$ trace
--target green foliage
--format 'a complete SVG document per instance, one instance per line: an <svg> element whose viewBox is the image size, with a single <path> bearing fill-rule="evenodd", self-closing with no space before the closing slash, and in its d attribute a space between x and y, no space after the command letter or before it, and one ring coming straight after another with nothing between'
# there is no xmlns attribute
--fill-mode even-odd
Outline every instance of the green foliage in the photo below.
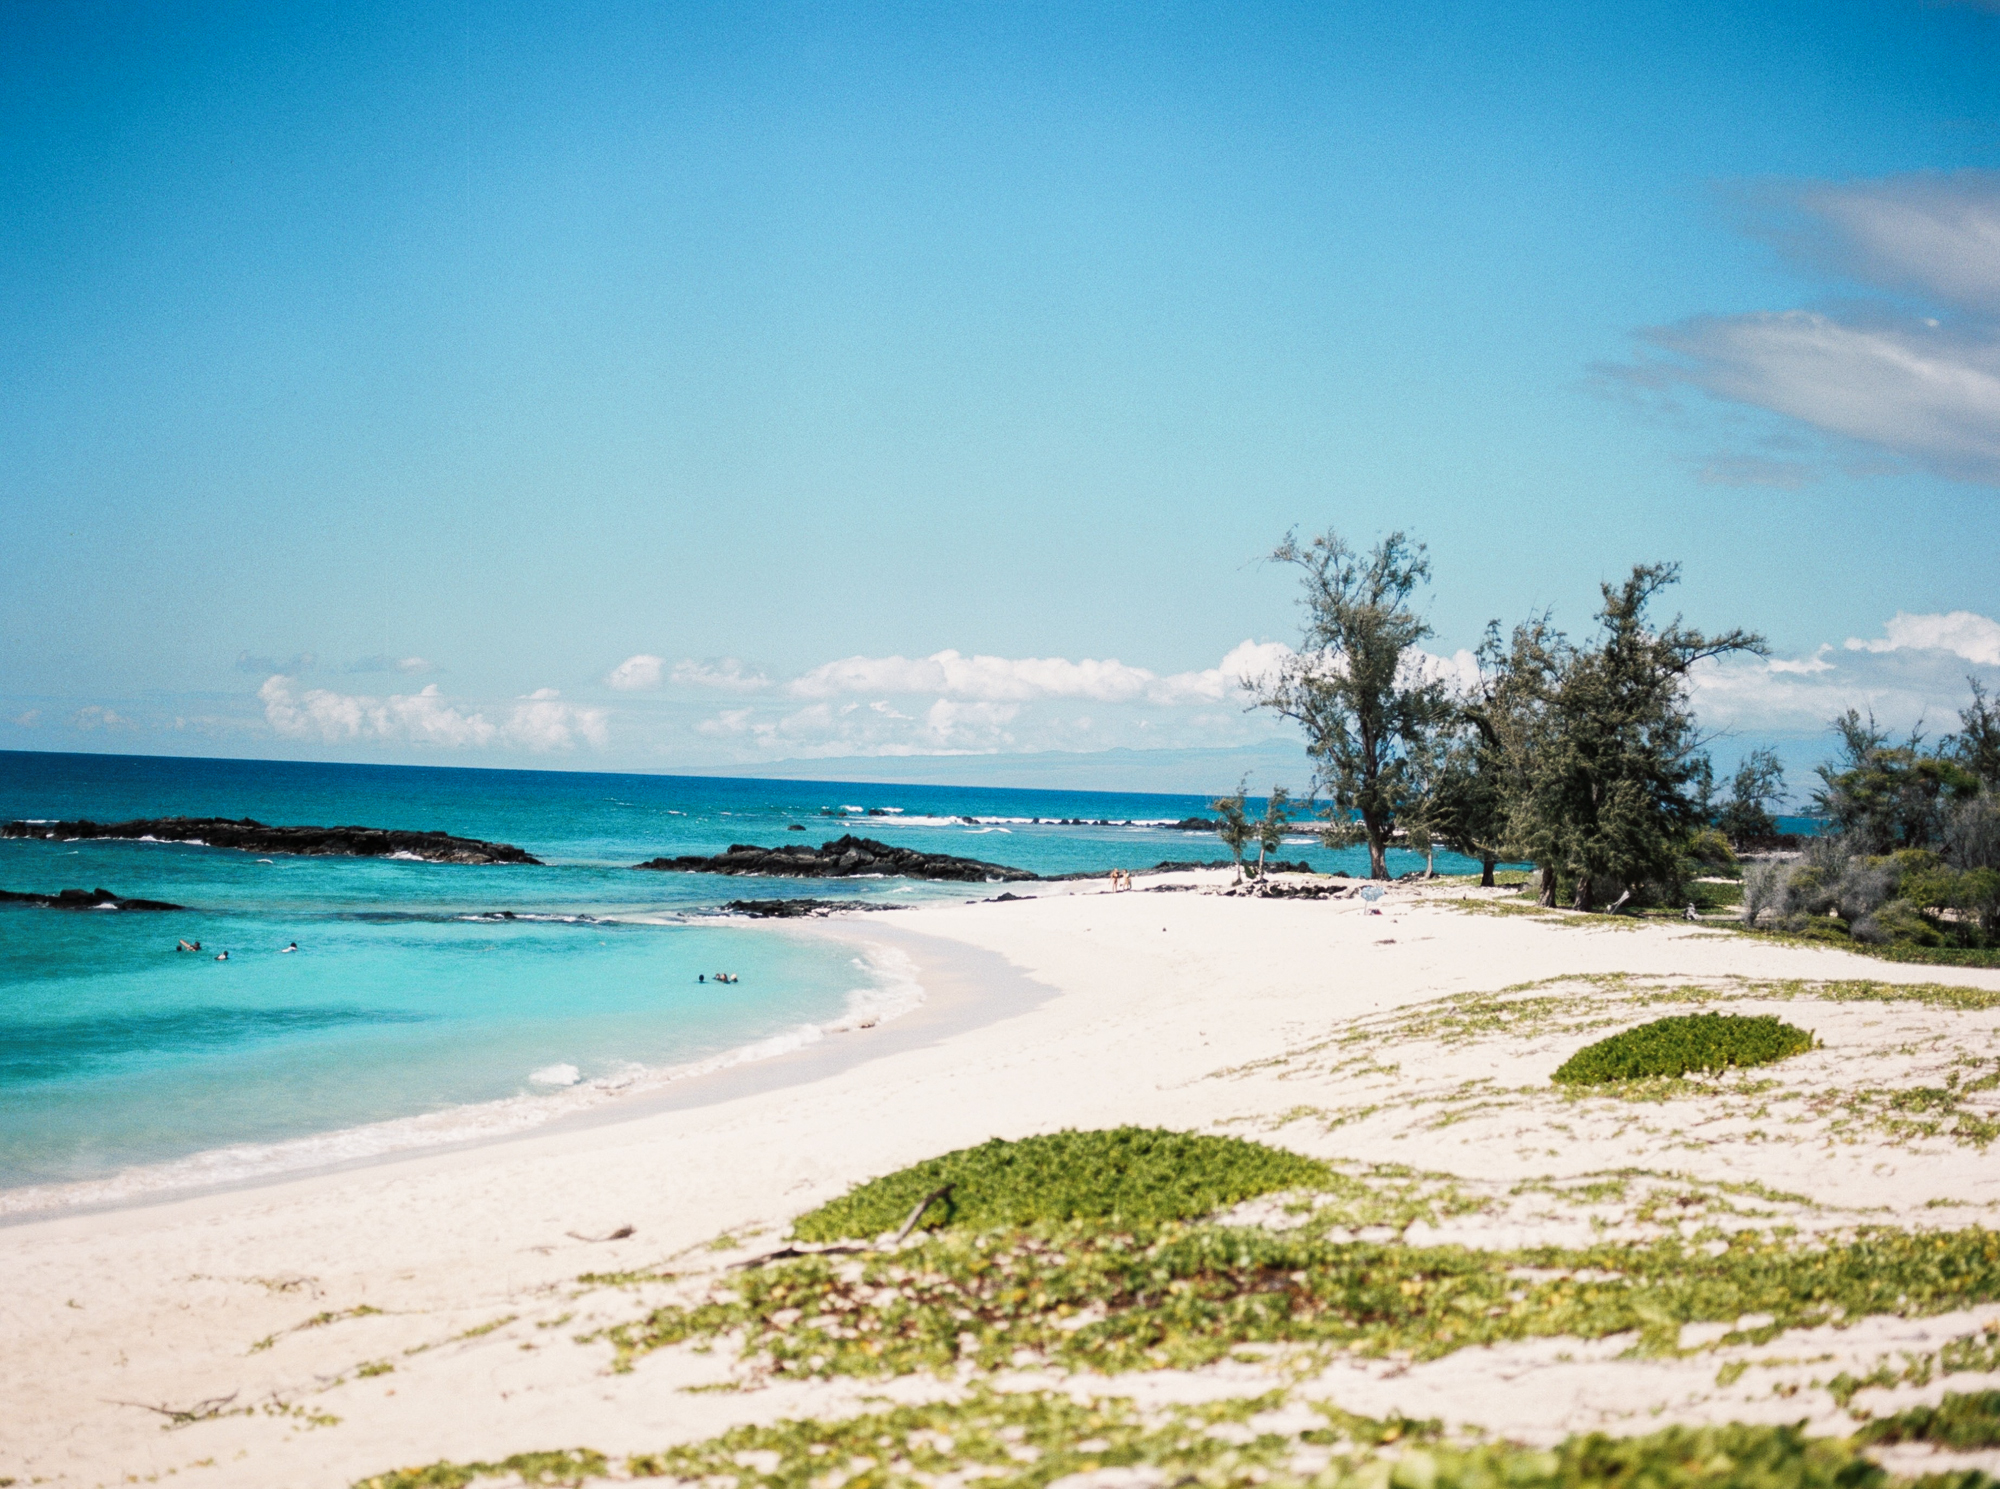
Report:
<svg viewBox="0 0 2000 1489"><path fill-rule="evenodd" d="M1874 722L1851 709L1832 723L1841 740L1841 758L1817 768L1823 785L1814 795L1814 808L1856 852L1881 855L1905 848L1927 849L1941 844L1953 805L1979 794L1980 777L1957 758L1950 739L1929 750L1915 730L1900 745Z"/></svg>
<svg viewBox="0 0 2000 1489"><path fill-rule="evenodd" d="M1221 1489L1666 1489L1890 1489L1894 1481L1851 1440L1807 1437L1799 1425L1673 1426L1641 1436L1578 1435L1545 1450L1509 1443L1442 1443L1433 1424L1372 1420L1319 1404L1328 1425L1296 1431L1259 1430L1258 1418L1282 1405L1281 1393L1145 1411L1125 1397L1080 1400L1052 1391L997 1392L977 1386L960 1400L901 1404L835 1420L799 1419L736 1426L712 1438L627 1458L624 1478L666 1478L724 1489L808 1489L837 1483L864 1489L934 1489L973 1482L985 1489L1040 1489L1059 1480L1109 1469L1138 1470L1143 1481ZM455 1489L502 1466L441 1464L361 1481L355 1489ZM1927 1489L1987 1489L1992 1479L1971 1471L1917 1480ZM1335 1452L1316 1473L1294 1466L1305 1453Z"/></svg>
<svg viewBox="0 0 2000 1489"><path fill-rule="evenodd" d="M1576 1052L1553 1074L1557 1084L1596 1085L1655 1077L1677 1078L1693 1072L1768 1064L1813 1048L1813 1035L1772 1016L1705 1014L1669 1016L1603 1039Z"/></svg>
<svg viewBox="0 0 2000 1489"><path fill-rule="evenodd" d="M2000 1299L2000 1234L1977 1229L1938 1233L1863 1230L1848 1242L1808 1247L1742 1232L1699 1245L1672 1235L1653 1243L1510 1251L1373 1245L1212 1225L1130 1234L1083 1225L987 1235L947 1234L854 1263L814 1256L733 1275L706 1301L666 1306L604 1332L622 1363L666 1345L736 1339L746 1362L781 1378L952 1374L967 1365L994 1371L1026 1360L1072 1371L1115 1372L1208 1365L1247 1343L1349 1348L1365 1354L1437 1359L1463 1348L1536 1337L1600 1338L1631 1331L1643 1352L1674 1353L1683 1323L1768 1314L1772 1332L1869 1314L1930 1315Z"/></svg>
<svg viewBox="0 0 2000 1489"><path fill-rule="evenodd" d="M793 1235L806 1242L873 1237L898 1228L918 1202L949 1183L952 1193L926 1210L921 1229L1021 1227L1041 1222L1103 1220L1135 1227L1200 1217L1257 1195L1286 1189L1327 1187L1334 1177L1323 1163L1257 1143L1230 1137L1123 1127L1110 1130L1061 1132L1014 1141L997 1139L931 1159L859 1186L845 1196L799 1217Z"/></svg>
<svg viewBox="0 0 2000 1489"><path fill-rule="evenodd" d="M1599 637L1581 648L1545 627L1529 646L1518 631L1510 666L1528 669L1536 683L1515 740L1508 809L1508 838L1516 854L1559 869L1574 886L1574 909L1593 909L1601 879L1636 889L1649 882L1677 893L1683 850L1703 822L1707 769L1688 699L1688 671L1703 659L1734 652L1762 653L1762 638L1739 630L1708 636L1674 621L1657 627L1647 613L1654 598L1679 578L1675 565L1640 565L1621 586L1604 585Z"/></svg>
<svg viewBox="0 0 2000 1489"><path fill-rule="evenodd" d="M516 1454L496 1462L438 1463L389 1471L356 1482L354 1489L464 1489L479 1479L512 1476L519 1484L575 1486L609 1473L611 1463L603 1454L587 1448Z"/></svg>
<svg viewBox="0 0 2000 1489"><path fill-rule="evenodd" d="M1920 1406L1868 1423L1857 1436L1858 1441L1871 1445L1921 1442L1956 1451L1965 1451L2000 1447L2000 1390L1971 1393L1947 1393L1937 1406Z"/></svg>
<svg viewBox="0 0 2000 1489"><path fill-rule="evenodd" d="M1784 796L1784 769L1774 750L1758 749L1750 752L1741 763L1732 782L1731 795L1715 816L1715 826L1732 844L1766 843L1777 836L1777 825L1769 809Z"/></svg>
<svg viewBox="0 0 2000 1489"><path fill-rule="evenodd" d="M1230 851L1240 879L1244 851L1255 835L1256 829L1246 816L1247 775L1240 780L1236 791L1233 795L1211 801L1209 805L1217 815L1216 829L1223 843Z"/></svg>
<svg viewBox="0 0 2000 1489"><path fill-rule="evenodd" d="M1298 1439L1271 1432L1247 1434L1238 1442L1211 1429L1237 1423L1277 1404L1276 1396L1168 1408L1164 1420L1151 1424L1127 1398L1079 1401L1055 1392L998 1393L981 1389L962 1401L902 1405L839 1421L785 1420L766 1426L741 1424L715 1438L629 1459L628 1470L634 1478L655 1476L741 1489L809 1489L834 1471L869 1489L905 1489L967 1478L986 1489L1036 1489L1072 1474L1142 1466L1164 1472L1166 1482L1215 1479L1239 1484L1281 1465Z"/></svg>
<svg viewBox="0 0 2000 1489"><path fill-rule="evenodd" d="M1300 647L1258 692L1257 703L1301 724L1319 784L1330 801L1326 840L1342 846L1357 833L1368 843L1373 878L1387 878L1386 847L1418 793L1417 766L1427 755L1432 734L1451 714L1444 687L1406 667L1406 659L1432 631L1408 603L1415 588L1431 576L1424 545L1393 532L1364 557L1331 531L1302 544L1289 534L1270 557L1300 570L1306 621Z"/></svg>

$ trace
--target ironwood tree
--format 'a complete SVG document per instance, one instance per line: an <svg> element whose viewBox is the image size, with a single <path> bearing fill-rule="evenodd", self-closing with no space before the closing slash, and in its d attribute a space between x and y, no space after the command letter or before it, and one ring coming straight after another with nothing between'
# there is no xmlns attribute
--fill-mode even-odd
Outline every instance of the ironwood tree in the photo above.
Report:
<svg viewBox="0 0 2000 1489"><path fill-rule="evenodd" d="M1430 675L1419 645L1432 631L1410 604L1412 593L1431 576L1425 547L1399 531L1389 535L1364 556L1331 530L1304 543L1289 534L1269 557L1299 570L1305 621L1300 648L1272 676L1248 684L1257 703L1301 724L1314 767L1315 794L1326 798L1322 839L1332 848L1366 842L1372 878L1387 879L1386 852L1400 821L1419 795L1416 765L1451 709L1443 683Z"/></svg>

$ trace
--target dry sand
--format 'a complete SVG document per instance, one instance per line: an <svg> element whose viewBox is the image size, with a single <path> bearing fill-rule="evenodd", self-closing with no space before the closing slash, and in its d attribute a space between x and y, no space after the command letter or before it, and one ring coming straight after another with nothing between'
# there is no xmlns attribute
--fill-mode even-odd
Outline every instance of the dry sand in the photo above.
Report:
<svg viewBox="0 0 2000 1489"><path fill-rule="evenodd" d="M2000 972L1914 967L1674 926L1476 913L1399 888L1371 915L1359 901L1282 901L1143 889L1138 893L1076 892L840 921L826 932L893 944L915 959L930 997L916 1014L760 1065L722 1073L507 1142L145 1206L32 1220L0 1229L0 1481L113 1484L170 1475L218 1486L338 1486L394 1466L585 1444L615 1455L705 1436L733 1422L853 1411L863 1395L911 1398L940 1391L937 1381L787 1383L727 1394L683 1389L730 1378L726 1355L667 1349L613 1374L608 1346L574 1337L642 1310L630 1290L577 1285L578 1274L650 1267L711 1268L780 1238L791 1217L869 1177L985 1138L1128 1123L1238 1133L1355 1164L1405 1163L1479 1204L1405 1236L1503 1246L1688 1224L1982 1224L2000 1190L1988 1153L1900 1110L1890 1096L2000 1056L2000 1013L1917 1002L1826 1001L1803 981L1941 982L2000 991ZM1834 1405L1813 1383L2000 1323L2000 1308L1928 1320L1877 1319L1678 1360L1618 1360L1622 1342L1543 1341L1461 1353L1421 1366L1350 1360L1295 1388L1367 1414L1399 1409L1538 1441L1602 1424L1642 1431L1664 1419L1830 1420ZM1566 1053L1664 997L1676 1008L1774 1009L1820 1034L1823 1047L1786 1063L1778 1088L1726 1082L1698 1101L1566 1103L1546 1083ZM1274 1382L1258 1365L1064 1383L1154 1401L1255 1393ZM1528 984L1503 1017L1476 996ZM1636 1169L1612 1197L1578 1179ZM1678 1220L1661 1222L1645 1196L1672 1191ZM1878 1393L1888 1405L1939 1394L1936 1385ZM177 1426L171 1410L216 1413Z"/></svg>

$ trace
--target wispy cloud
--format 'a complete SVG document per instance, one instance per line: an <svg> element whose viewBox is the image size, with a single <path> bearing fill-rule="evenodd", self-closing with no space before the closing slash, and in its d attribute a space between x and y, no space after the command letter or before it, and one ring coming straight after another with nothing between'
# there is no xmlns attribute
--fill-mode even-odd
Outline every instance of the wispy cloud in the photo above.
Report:
<svg viewBox="0 0 2000 1489"><path fill-rule="evenodd" d="M391 672L398 672L408 675L418 675L434 670L431 663L421 656L412 655L399 658L386 654L372 654L358 659L345 670L351 674L365 674Z"/></svg>
<svg viewBox="0 0 2000 1489"><path fill-rule="evenodd" d="M272 674L258 691L266 723L278 736L332 743L374 741L433 746L452 749L520 748L538 752L569 749L581 742L601 747L607 738L605 711L564 703L554 689L542 689L519 700L498 725L480 711L469 711L447 701L434 683L415 693L378 698L317 688L296 692L294 678Z"/></svg>
<svg viewBox="0 0 2000 1489"><path fill-rule="evenodd" d="M275 673L295 675L316 670L317 656L310 652L301 652L286 660L245 651L240 652L234 663L235 670L254 675L269 675Z"/></svg>
<svg viewBox="0 0 2000 1489"><path fill-rule="evenodd" d="M109 708L95 705L89 705L78 709L71 717L71 727L82 731L128 729L137 727L133 721Z"/></svg>
<svg viewBox="0 0 2000 1489"><path fill-rule="evenodd" d="M672 681L679 685L733 692L757 692L771 687L771 680L760 672L748 669L737 658L724 658L717 660L683 660L672 668Z"/></svg>
<svg viewBox="0 0 2000 1489"><path fill-rule="evenodd" d="M28 728L37 727L41 718L41 711L37 709L29 709L13 717L12 721L17 727Z"/></svg>
<svg viewBox="0 0 2000 1489"><path fill-rule="evenodd" d="M1917 173L1856 182L1807 182L1757 190L1754 230L1815 271L1866 287L1875 298L1844 309L1781 309L1698 317L1638 332L1645 353L1632 364L1597 369L1616 384L1659 398L1677 387L1694 388L1718 400L1763 409L1841 440L1872 446L1954 479L2000 486L2000 172L1966 171L1953 174ZM1812 464L1723 453L1706 464L1699 478L1729 484L1802 485L1817 473Z"/></svg>

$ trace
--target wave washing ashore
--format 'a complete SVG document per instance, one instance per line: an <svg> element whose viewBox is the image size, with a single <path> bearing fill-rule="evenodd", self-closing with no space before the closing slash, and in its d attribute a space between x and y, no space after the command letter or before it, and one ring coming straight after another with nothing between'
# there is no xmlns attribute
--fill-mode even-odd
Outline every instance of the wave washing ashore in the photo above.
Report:
<svg viewBox="0 0 2000 1489"><path fill-rule="evenodd" d="M999 887L888 876L795 878L633 870L639 863L720 855L736 844L810 849L849 832L908 850L972 858L1051 876L1219 856L1216 840L1172 825L1207 808L1194 797L0 753L0 822L73 825L63 834L0 839L0 889L34 899L0 903L0 1215L248 1179L519 1131L672 1078L773 1054L904 1013L923 998L907 961L849 920L838 935L746 921L725 911L738 900L908 905L986 897ZM515 862L425 861L419 852L358 838L301 840L248 836L247 847L78 836L75 822L124 823L166 816L317 825L439 832L520 850ZM66 913L46 901L63 889L103 887L112 900L186 909ZM1298 837L1284 852L1325 869L1359 870L1361 860Z"/></svg>

